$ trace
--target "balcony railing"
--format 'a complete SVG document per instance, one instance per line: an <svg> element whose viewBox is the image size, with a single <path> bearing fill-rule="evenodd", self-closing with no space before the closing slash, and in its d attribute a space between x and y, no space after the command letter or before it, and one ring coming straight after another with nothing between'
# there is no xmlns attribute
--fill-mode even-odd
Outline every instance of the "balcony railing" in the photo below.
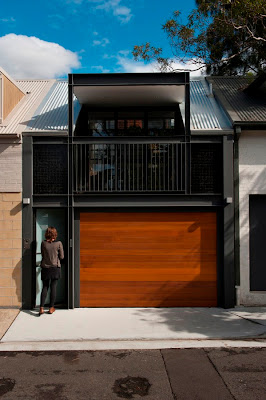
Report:
<svg viewBox="0 0 266 400"><path fill-rule="evenodd" d="M176 192L185 193L185 143L179 142L177 143L106 143L88 144L80 143L74 144L74 192L80 194L84 193L107 192L121 193L130 192Z"/></svg>

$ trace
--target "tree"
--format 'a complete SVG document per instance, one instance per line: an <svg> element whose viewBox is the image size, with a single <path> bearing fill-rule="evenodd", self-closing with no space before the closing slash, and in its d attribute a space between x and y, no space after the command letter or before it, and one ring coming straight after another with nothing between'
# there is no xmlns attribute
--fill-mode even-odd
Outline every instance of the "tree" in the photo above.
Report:
<svg viewBox="0 0 266 400"><path fill-rule="evenodd" d="M164 57L162 48L154 47L149 43L134 46L133 55L135 60L156 61L161 71L177 71L173 66L173 61L189 63L198 65L198 69L206 67L207 73L214 75L244 75L251 72L256 74L266 69L266 0L196 0L196 8L190 13L186 24L182 23L180 11L175 11L172 18L165 23L162 28L167 35L172 49L173 57Z"/></svg>

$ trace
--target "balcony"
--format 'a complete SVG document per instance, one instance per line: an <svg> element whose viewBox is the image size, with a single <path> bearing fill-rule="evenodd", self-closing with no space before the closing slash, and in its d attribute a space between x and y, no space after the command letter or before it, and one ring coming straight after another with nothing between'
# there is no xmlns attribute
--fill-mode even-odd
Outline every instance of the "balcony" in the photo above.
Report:
<svg viewBox="0 0 266 400"><path fill-rule="evenodd" d="M145 142L134 139L125 143L121 142L109 143L79 143L73 144L74 186L74 193L78 194L99 193L150 193L154 192L173 193L185 193L185 160L186 154L185 147L185 143L181 142L170 143L156 142Z"/></svg>

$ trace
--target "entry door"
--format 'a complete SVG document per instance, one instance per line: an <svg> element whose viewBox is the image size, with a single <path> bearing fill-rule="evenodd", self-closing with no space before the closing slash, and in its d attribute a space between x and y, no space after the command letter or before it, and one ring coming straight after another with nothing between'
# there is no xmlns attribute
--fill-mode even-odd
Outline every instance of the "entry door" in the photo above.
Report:
<svg viewBox="0 0 266 400"><path fill-rule="evenodd" d="M249 212L250 234L250 291L266 291L266 272L265 253L266 221L266 195L250 195L249 200Z"/></svg>
<svg viewBox="0 0 266 400"><path fill-rule="evenodd" d="M37 209L36 212L36 306L40 306L40 296L42 288L41 273L41 269L40 265L41 261L41 243L45 238L45 232L48 226L53 226L57 229L58 235L57 240L61 241L64 247L64 250L66 250L65 245L66 234L65 223L65 211L61 209ZM67 263L63 262L61 273L61 278L58 283L57 288L56 304L62 304L66 303L66 292L65 288L66 284L66 264ZM46 303L49 304L50 290L47 296Z"/></svg>
<svg viewBox="0 0 266 400"><path fill-rule="evenodd" d="M216 237L216 213L210 212L156 213L104 213L80 213L80 307L178 307L217 306Z"/></svg>

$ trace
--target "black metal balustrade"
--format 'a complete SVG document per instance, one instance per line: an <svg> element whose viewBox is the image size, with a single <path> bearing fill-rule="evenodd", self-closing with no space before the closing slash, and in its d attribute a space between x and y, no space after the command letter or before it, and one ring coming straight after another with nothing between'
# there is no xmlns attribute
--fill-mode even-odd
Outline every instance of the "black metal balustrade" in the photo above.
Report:
<svg viewBox="0 0 266 400"><path fill-rule="evenodd" d="M185 143L137 143L105 143L89 144L79 143L73 145L74 167L74 192L80 194L100 192L178 192L185 193Z"/></svg>

